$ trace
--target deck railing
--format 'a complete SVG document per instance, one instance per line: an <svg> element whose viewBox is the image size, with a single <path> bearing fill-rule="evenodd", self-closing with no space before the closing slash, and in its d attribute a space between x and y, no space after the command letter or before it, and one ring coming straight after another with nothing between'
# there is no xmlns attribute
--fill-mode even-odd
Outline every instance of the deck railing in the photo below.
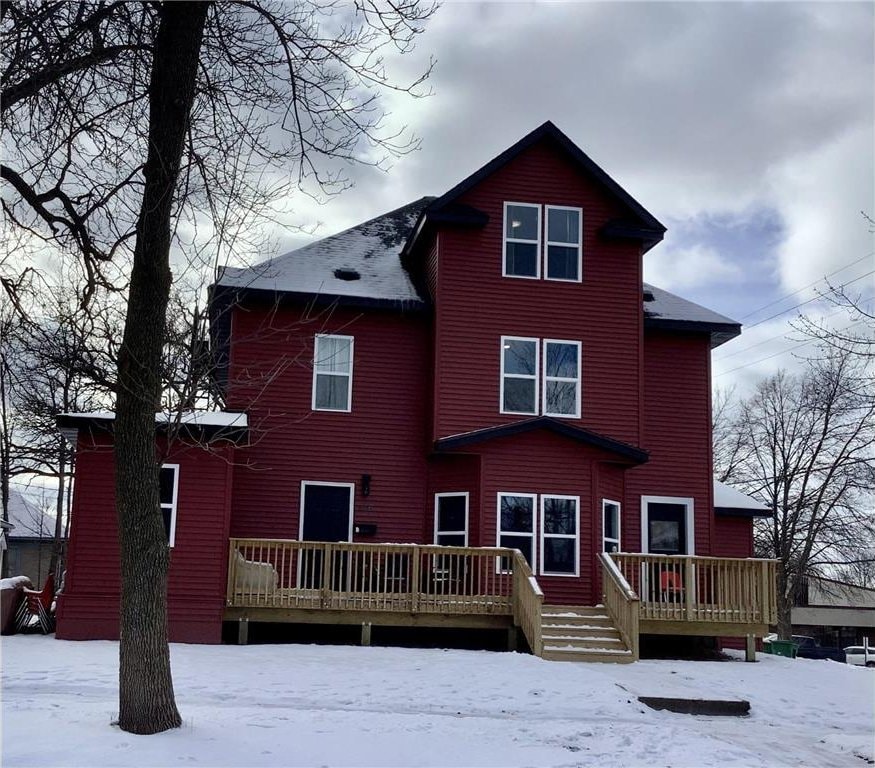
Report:
<svg viewBox="0 0 875 768"><path fill-rule="evenodd" d="M542 609L544 596L525 558L519 550L514 550L513 565L513 607L514 623L521 628L529 644L532 653L536 656L542 656L543 651L542 632Z"/></svg>
<svg viewBox="0 0 875 768"><path fill-rule="evenodd" d="M514 615L515 550L500 548L475 548L426 545L343 543L233 538L230 542L227 602L230 607L312 608L335 610L399 611L418 613L486 614Z"/></svg>
<svg viewBox="0 0 875 768"><path fill-rule="evenodd" d="M777 621L774 560L614 553L611 557L628 585L640 598L640 618L646 620L773 624Z"/></svg>
<svg viewBox="0 0 875 768"><path fill-rule="evenodd" d="M601 564L603 593L603 602L627 648L631 651L634 660L639 660L639 627L640 605L639 598L610 556L601 552L598 556Z"/></svg>

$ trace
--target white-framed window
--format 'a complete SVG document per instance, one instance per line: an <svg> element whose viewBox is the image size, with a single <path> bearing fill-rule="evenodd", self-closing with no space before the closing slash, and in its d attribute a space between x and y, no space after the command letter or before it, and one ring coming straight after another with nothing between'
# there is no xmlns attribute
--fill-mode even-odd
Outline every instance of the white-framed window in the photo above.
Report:
<svg viewBox="0 0 875 768"><path fill-rule="evenodd" d="M603 551L607 553L620 552L620 547L621 503L608 499L602 499L602 506L603 528Z"/></svg>
<svg viewBox="0 0 875 768"><path fill-rule="evenodd" d="M350 412L352 387L354 347L354 338L350 336L327 334L316 334L314 345L312 397L312 410Z"/></svg>
<svg viewBox="0 0 875 768"><path fill-rule="evenodd" d="M676 555L695 555L694 528L694 499L690 497L646 496L641 496L641 551L646 553Z"/></svg>
<svg viewBox="0 0 875 768"><path fill-rule="evenodd" d="M577 576L579 571L579 497L550 494L542 494L541 499L541 510L540 573L544 575Z"/></svg>
<svg viewBox="0 0 875 768"><path fill-rule="evenodd" d="M503 254L503 276L536 279L540 278L541 238L541 206L536 204L504 202Z"/></svg>
<svg viewBox="0 0 875 768"><path fill-rule="evenodd" d="M468 538L469 492L446 492L435 494L435 523L434 540L435 544L446 546L467 546Z"/></svg>
<svg viewBox="0 0 875 768"><path fill-rule="evenodd" d="M175 537L177 513L179 470L179 464L163 464L159 471L159 496L160 504L168 546L173 547L175 543Z"/></svg>
<svg viewBox="0 0 875 768"><path fill-rule="evenodd" d="M582 209L571 207L546 205L546 241L544 259L544 271L545 279L575 282L580 282L582 278Z"/></svg>
<svg viewBox="0 0 875 768"><path fill-rule="evenodd" d="M501 344L500 413L536 415L538 410L539 339L522 337L502 336Z"/></svg>
<svg viewBox="0 0 875 768"><path fill-rule="evenodd" d="M569 341L544 339L543 398L542 409L543 415L576 418L580 417L580 393L581 343L577 341Z"/></svg>
<svg viewBox="0 0 875 768"><path fill-rule="evenodd" d="M509 492L499 492L497 507L497 546L520 550L535 573L536 570L534 539L537 494ZM499 569L503 571L509 570L509 563L499 562Z"/></svg>

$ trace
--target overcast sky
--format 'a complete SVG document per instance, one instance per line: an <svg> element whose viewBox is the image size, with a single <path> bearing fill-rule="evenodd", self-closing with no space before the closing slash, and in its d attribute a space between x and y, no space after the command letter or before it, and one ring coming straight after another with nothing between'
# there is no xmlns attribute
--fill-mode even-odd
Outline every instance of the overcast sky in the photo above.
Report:
<svg viewBox="0 0 875 768"><path fill-rule="evenodd" d="M418 72L431 54L437 59L428 99L391 98L393 122L408 125L422 139L422 150L395 162L389 173L370 170L355 173L356 187L318 209L295 200L295 222L319 222L322 237L427 194L441 194L546 119L550 119L669 228L664 242L645 256L645 279L745 322L750 330L715 353L715 380L722 385L739 380L744 386L765 373L795 362L782 335L795 311L765 322L758 321L813 296L810 285L830 274L836 283L852 282L865 299L873 295L873 275L856 279L875 268L873 236L860 211L875 215L873 159L873 5L869 3L445 3L429 23L415 53L393 63L399 78ZM279 253L301 243L301 235L279 233ZM789 300L759 309L792 292Z"/></svg>

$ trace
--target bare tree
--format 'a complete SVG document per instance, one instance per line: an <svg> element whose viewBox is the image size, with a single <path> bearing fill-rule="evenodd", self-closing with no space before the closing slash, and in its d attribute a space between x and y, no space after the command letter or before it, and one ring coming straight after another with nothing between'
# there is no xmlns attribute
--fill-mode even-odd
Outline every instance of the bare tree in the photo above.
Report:
<svg viewBox="0 0 875 768"><path fill-rule="evenodd" d="M61 257L76 252L84 269L83 304L99 290L127 288L127 312L119 355L115 411L116 480L122 577L119 725L130 732L151 733L178 726L167 645L166 590L168 555L158 503L158 468L154 436L154 414L161 404L160 366L171 280L171 248L178 264L207 264L241 242L255 215L271 216L274 202L296 189L337 191L347 184L342 168L350 162L381 162L378 156L410 150L416 144L384 130L378 95L389 88L413 93L423 78L399 87L391 81L382 48L407 51L433 9L417 0L381 4L362 0L351 6L312 0L289 4L250 0L219 3L127 2L44 3L33 0L2 5L5 60L0 107L5 121L8 152L0 172L5 183L3 207L12 226L46 242ZM19 274L13 272L0 275L11 296Z"/></svg>
<svg viewBox="0 0 875 768"><path fill-rule="evenodd" d="M750 398L741 403L730 427L732 445L746 446L742 454L729 452L736 459L730 475L726 463L717 470L775 509L775 517L757 526L756 545L759 555L776 558L780 562L778 593L778 631L785 638L791 633L791 607L806 575L831 575L869 560L875 540L875 519L870 508L871 494L875 488L875 399L860 384L867 374L863 359L834 354L810 363L803 374L792 376L783 371L762 382Z"/></svg>

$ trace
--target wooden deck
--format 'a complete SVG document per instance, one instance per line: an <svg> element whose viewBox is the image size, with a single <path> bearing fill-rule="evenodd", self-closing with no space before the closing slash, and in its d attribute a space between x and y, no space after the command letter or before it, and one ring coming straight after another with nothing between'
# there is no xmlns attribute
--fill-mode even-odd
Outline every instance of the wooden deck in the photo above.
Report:
<svg viewBox="0 0 875 768"><path fill-rule="evenodd" d="M369 637L370 625L476 628L505 628L522 631L534 655L543 656L544 595L520 551L500 548L446 547L429 545L338 543L237 538L230 541L226 619L240 622L240 639L245 643L248 621L341 624L361 624L363 643ZM599 555L602 573L603 607L631 660L637 659L640 633L762 637L775 620L775 561L631 554ZM570 641L570 647L596 656L582 641Z"/></svg>

